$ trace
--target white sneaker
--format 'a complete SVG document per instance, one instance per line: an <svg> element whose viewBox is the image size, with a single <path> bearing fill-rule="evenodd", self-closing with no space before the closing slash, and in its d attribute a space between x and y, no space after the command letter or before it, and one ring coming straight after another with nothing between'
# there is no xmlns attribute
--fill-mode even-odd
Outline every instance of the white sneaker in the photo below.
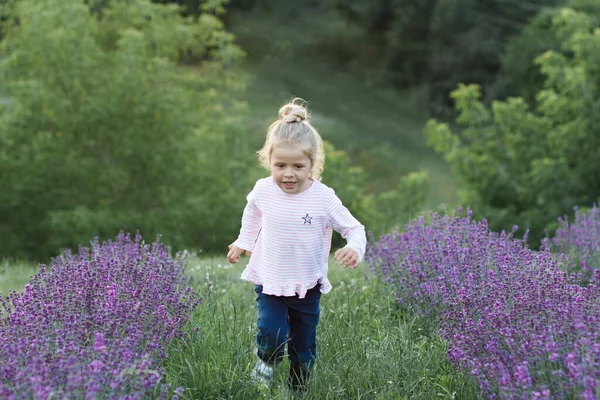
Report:
<svg viewBox="0 0 600 400"><path fill-rule="evenodd" d="M253 370L251 374L251 382L256 385L264 385L270 388L274 378L274 367L269 365L263 361L259 359Z"/></svg>

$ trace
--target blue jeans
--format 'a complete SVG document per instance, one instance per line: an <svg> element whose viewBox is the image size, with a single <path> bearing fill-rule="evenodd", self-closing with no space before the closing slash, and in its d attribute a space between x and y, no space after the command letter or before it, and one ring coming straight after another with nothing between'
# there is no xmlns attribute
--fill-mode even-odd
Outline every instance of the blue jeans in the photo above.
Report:
<svg viewBox="0 0 600 400"><path fill-rule="evenodd" d="M308 380L317 354L316 347L316 329L320 314L320 283L313 288L307 291L305 298L301 299L297 296L277 296L262 294L262 285L255 285L255 290L257 294L258 316L257 326L259 331L256 337L258 357L268 364L275 365L283 360L285 343L288 343L288 357L290 361L290 376L288 383L294 390L301 390Z"/></svg>

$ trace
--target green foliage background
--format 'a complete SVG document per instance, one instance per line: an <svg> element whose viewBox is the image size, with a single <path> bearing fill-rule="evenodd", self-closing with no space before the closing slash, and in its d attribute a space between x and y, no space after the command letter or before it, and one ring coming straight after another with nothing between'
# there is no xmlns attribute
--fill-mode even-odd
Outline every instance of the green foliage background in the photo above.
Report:
<svg viewBox="0 0 600 400"><path fill-rule="evenodd" d="M456 130L449 124L431 120L424 129L431 145L442 154L465 183L464 202L473 206L480 216L488 219L493 230L506 229L512 224L531 230L531 242L537 246L546 229L552 228L557 216L571 213L575 205L589 206L600 197L599 157L600 137L600 34L599 4L595 1L574 0L572 8L565 8L554 12L546 35L553 35L559 49L544 51L535 61L543 78L543 87L535 96L535 102L531 105L524 97L513 97L503 101L494 101L489 109L481 101L481 88L476 85L462 85L452 94L458 114ZM526 30L516 43L526 41L531 35L532 30ZM539 29L539 21L533 21L533 31Z"/></svg>
<svg viewBox="0 0 600 400"><path fill-rule="evenodd" d="M178 5L152 3L147 0L94 2L24 1L6 3L1 12L8 17L3 23L2 64L3 91L7 97L1 108L0 199L0 254L5 257L42 259L53 255L60 249L86 244L92 237L111 238L120 230L139 231L147 238L161 233L174 250L185 248L220 251L237 236L245 197L256 178L268 172L259 170L248 144L248 133L245 127L248 105L240 100L247 79L240 66L243 54L218 17L224 10L220 1L202 2L199 15L186 17ZM376 195L365 195L365 172L359 167L352 167L346 154L329 146L328 174L345 179L330 179L350 208L380 231L392 221L371 207ZM423 197L414 181L423 182L411 176L406 184L418 199ZM383 196L401 201L408 194L390 190ZM192 67L185 67L185 60L201 60ZM416 207L415 201L404 207Z"/></svg>
<svg viewBox="0 0 600 400"><path fill-rule="evenodd" d="M157 5L144 0L107 2L101 13L92 13L84 2L38 1L12 2L12 9L3 9L10 17L4 25L2 75L8 99L1 111L0 212L2 216L0 227L0 254L7 256L48 256L58 249L87 243L94 235L113 237L119 229L131 231L140 230L147 238L162 232L175 245L199 243L207 246L223 240L216 226L233 222L229 209L240 205L233 193L247 177L234 173L244 161L243 155L215 170L215 158L227 159L232 147L239 146L244 137L243 128L230 116L244 113L244 105L232 100L243 87L243 79L229 67L240 59L242 53L216 17L207 13L194 20L181 17L179 9L172 5ZM204 58L201 74L178 66L182 53Z"/></svg>
<svg viewBox="0 0 600 400"><path fill-rule="evenodd" d="M286 22L294 30L300 56L327 60L338 68L352 72L358 77L383 86L392 86L398 89L423 85L427 94L427 107L430 112L441 117L453 116L452 105L448 96L458 83L466 82L489 86L488 99L514 94L509 70L503 71L503 55L509 40L527 26L532 18L552 7L563 4L565 0L490 0L485 2L470 0L330 0L297 3L273 0L232 0L229 7L234 10L243 10L245 16L254 14L257 20L266 21L273 19ZM263 46L257 46L250 55L258 53Z"/></svg>
<svg viewBox="0 0 600 400"><path fill-rule="evenodd" d="M174 250L186 248L221 253L238 233L245 196L257 178L269 174L257 166L255 154L280 103L298 94L316 107L315 123L327 142L327 159L323 182L334 188L348 208L376 235L399 227L423 208L458 204L454 191L460 189L460 203L471 206L479 217L488 219L494 229L509 229L514 224L530 229L534 246L559 215L570 214L574 205L589 206L600 196L597 156L599 147L599 4L593 0L490 1L485 4L470 0L312 1L301 4L271 0L76 0L8 0L1 3L0 96L0 257L44 260L61 250L88 243L92 237L111 238L120 230L139 231L147 238L161 233ZM334 246L344 244L336 235Z"/></svg>

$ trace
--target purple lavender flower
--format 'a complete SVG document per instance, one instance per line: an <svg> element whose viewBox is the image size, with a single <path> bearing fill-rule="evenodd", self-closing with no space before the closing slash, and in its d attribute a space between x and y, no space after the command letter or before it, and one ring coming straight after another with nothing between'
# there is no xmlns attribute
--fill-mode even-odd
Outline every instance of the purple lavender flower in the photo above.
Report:
<svg viewBox="0 0 600 400"><path fill-rule="evenodd" d="M457 214L441 216L435 213L424 215L408 224L402 233L396 231L370 242L366 258L371 268L393 286L403 305L419 314L439 317L442 337L448 341L448 354L451 361L470 371L479 381L482 392L491 398L511 399L536 398L581 398L600 391L600 330L596 329L600 322L600 272L596 270L587 276L586 286L582 285L583 275L563 271L564 260L550 253L547 245L540 253L527 248L526 243L513 237L515 231L496 233L489 231L486 221L472 221L470 211L464 218L460 209ZM593 250L583 254L592 255L595 246L589 242L580 241Z"/></svg>
<svg viewBox="0 0 600 400"><path fill-rule="evenodd" d="M164 356L164 347L174 338L182 336L184 326L192 312L201 300L187 285L183 275L185 260L182 255L173 260L168 254L168 249L157 240L151 245L144 244L138 234L133 241L121 232L115 241L99 244L96 239L90 248L81 248L78 254L67 252L53 260L48 267L43 266L25 287L22 293L12 291L5 297L0 296L5 315L0 321L0 397L7 398L16 393L19 398L46 398L51 394L58 398L143 398L159 389L161 399L167 397L167 388L159 384L163 373L159 366Z"/></svg>
<svg viewBox="0 0 600 400"><path fill-rule="evenodd" d="M559 225L553 238L545 238L542 243L544 247L555 253L565 255L568 259L562 263L570 271L581 272L587 277L593 274L593 271L600 269L600 209L595 203L592 208L585 212L576 207L574 209L575 215L575 219L571 224L566 216L558 219Z"/></svg>

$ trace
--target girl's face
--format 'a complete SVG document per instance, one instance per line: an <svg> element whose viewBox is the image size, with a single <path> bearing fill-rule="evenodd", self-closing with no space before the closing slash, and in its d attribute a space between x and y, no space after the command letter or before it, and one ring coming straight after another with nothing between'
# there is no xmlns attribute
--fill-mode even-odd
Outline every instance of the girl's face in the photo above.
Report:
<svg viewBox="0 0 600 400"><path fill-rule="evenodd" d="M312 165L310 158L297 146L290 147L288 146L275 146L271 154L270 161L272 176L275 182L285 193L292 194L297 194L302 192L310 187L312 183L310 176Z"/></svg>

